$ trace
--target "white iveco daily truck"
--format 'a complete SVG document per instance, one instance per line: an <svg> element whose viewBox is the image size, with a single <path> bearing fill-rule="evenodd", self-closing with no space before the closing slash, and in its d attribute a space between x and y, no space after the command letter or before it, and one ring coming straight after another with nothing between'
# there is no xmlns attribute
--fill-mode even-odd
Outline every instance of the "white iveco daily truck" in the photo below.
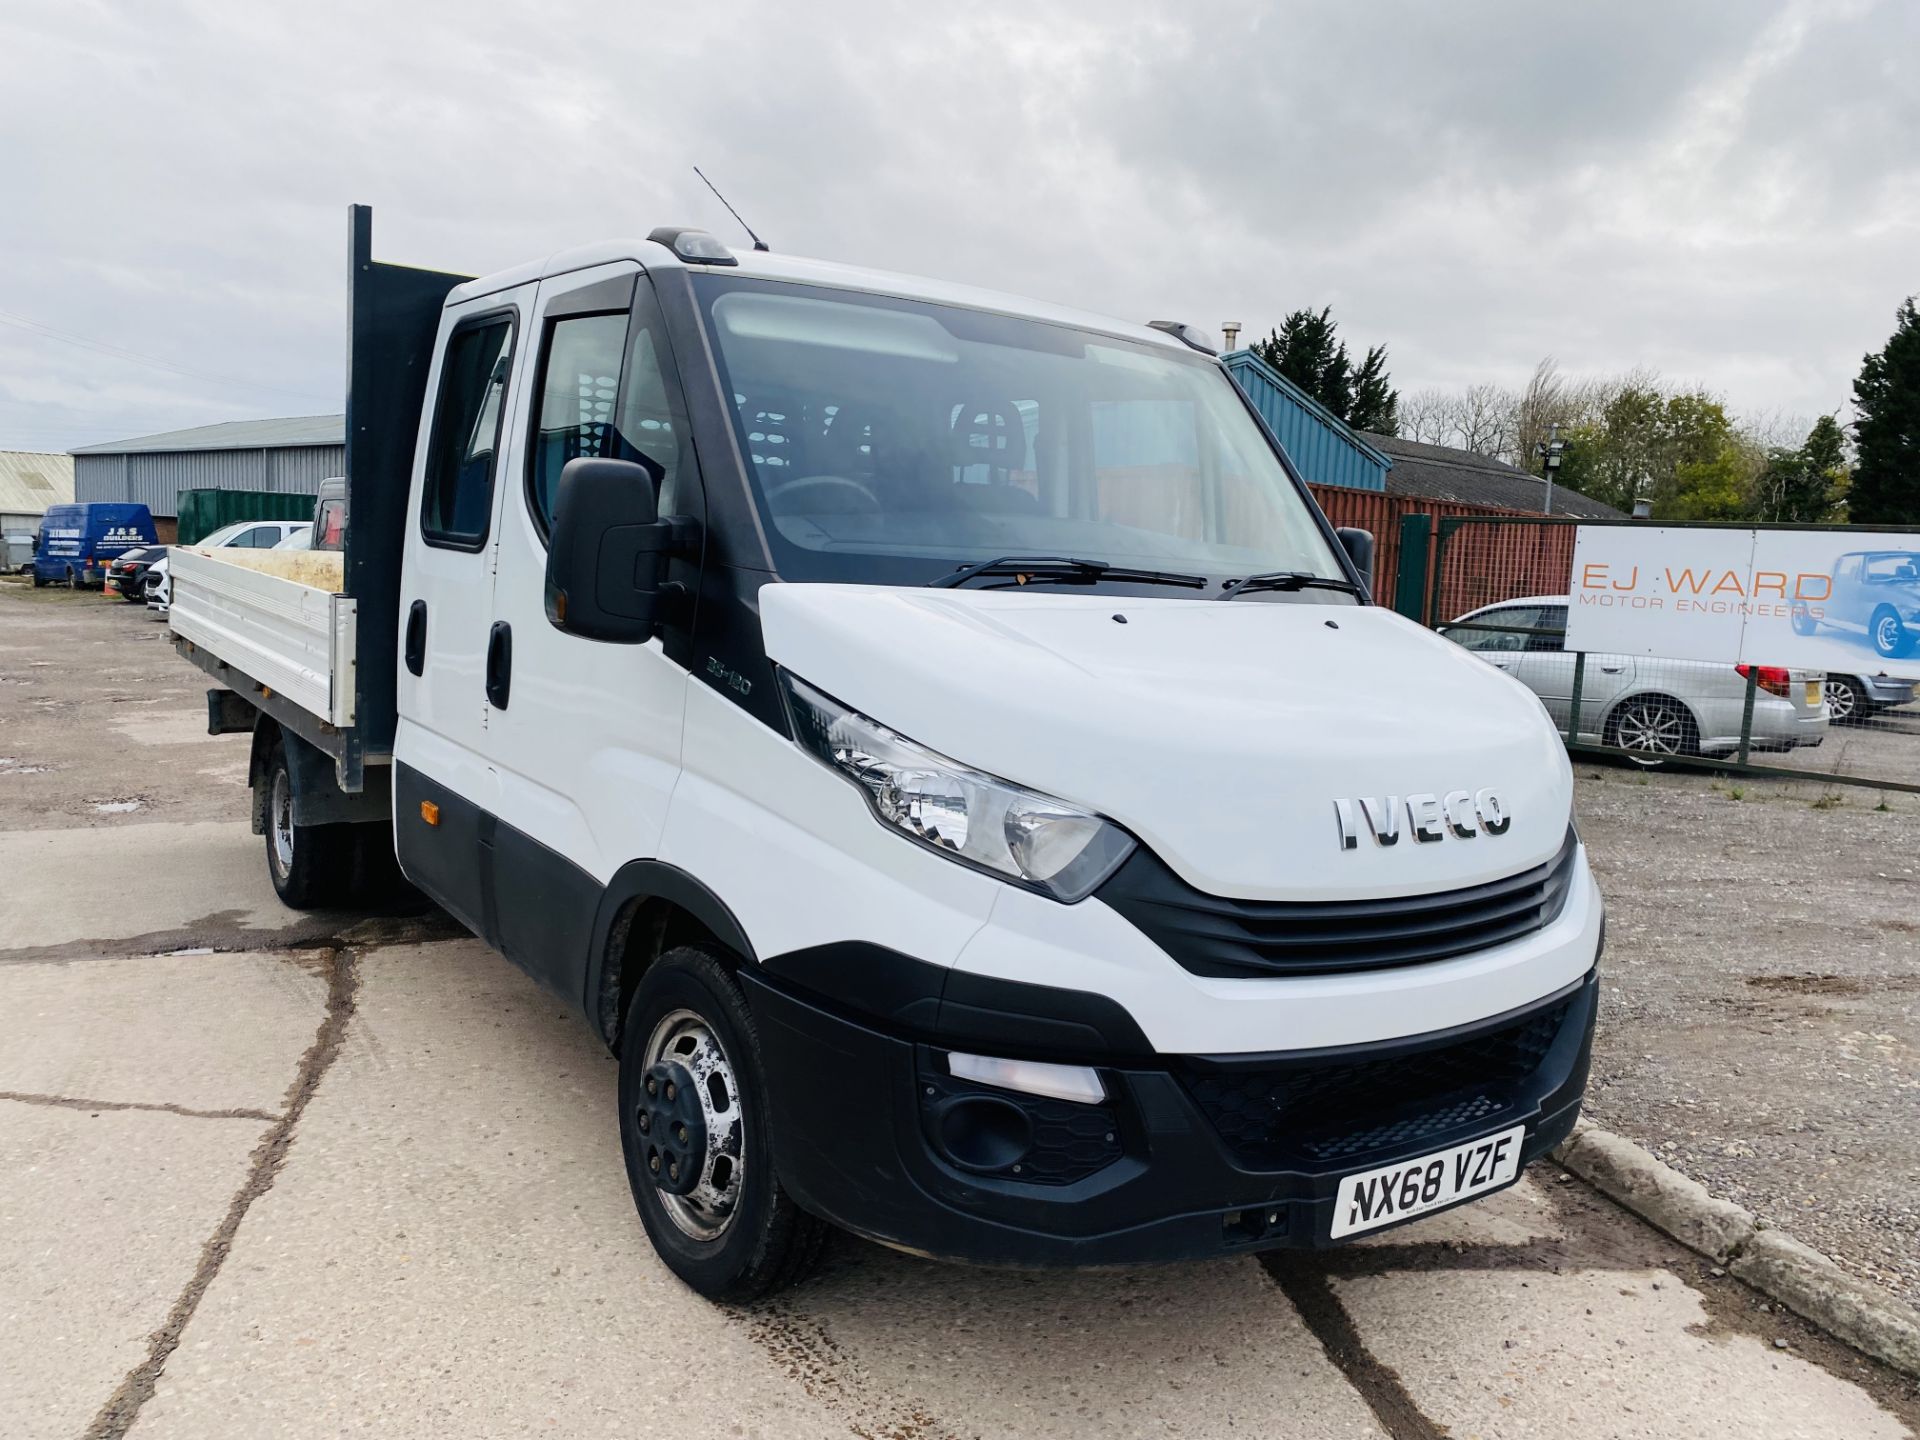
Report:
<svg viewBox="0 0 1920 1440"><path fill-rule="evenodd" d="M618 1121L637 1209L663 1261L707 1296L746 1299L797 1277L833 1225L924 1255L1000 1265L1100 1265L1329 1244L1497 1190L1572 1128L1588 1070L1604 912L1571 818L1570 764L1539 702L1512 680L1367 598L1367 535L1335 531L1222 365L1185 327L1134 325L933 281L732 249L693 229L585 248L478 280L374 263L368 211L352 216L345 556L175 555L176 645L213 674L211 728L252 731L254 815L276 888L292 906L338 903L352 851L391 846L407 879L574 1007L620 1057Z"/></svg>

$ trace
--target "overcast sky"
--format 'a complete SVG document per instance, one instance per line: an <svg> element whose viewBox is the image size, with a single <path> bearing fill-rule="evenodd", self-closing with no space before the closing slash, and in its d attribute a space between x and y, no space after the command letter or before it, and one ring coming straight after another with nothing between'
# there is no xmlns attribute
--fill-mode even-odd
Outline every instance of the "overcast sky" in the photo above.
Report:
<svg viewBox="0 0 1920 1440"><path fill-rule="evenodd" d="M1399 388L1519 380L1548 352L1575 374L1643 366L1720 391L1738 411L1813 415L1845 404L1862 353L1885 343L1899 299L1920 287L1920 3L1614 0L1604 5L1366 0L1321 4L992 4L933 7L831 0L763 4L497 3L6 0L0 17L0 448L56 449L211 421L340 409L346 205L372 202L381 258L474 273L672 221L740 236L689 169L699 162L776 249L966 280L1121 315L1267 328L1293 307L1330 304L1354 347L1385 341Z"/></svg>

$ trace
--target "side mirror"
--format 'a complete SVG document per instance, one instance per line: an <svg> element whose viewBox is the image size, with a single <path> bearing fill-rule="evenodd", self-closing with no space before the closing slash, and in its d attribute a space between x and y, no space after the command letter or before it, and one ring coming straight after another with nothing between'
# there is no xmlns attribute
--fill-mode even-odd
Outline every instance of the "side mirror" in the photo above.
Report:
<svg viewBox="0 0 1920 1440"><path fill-rule="evenodd" d="M1375 543L1373 534L1366 529L1342 527L1336 533L1351 562L1370 593L1373 581Z"/></svg>
<svg viewBox="0 0 1920 1440"><path fill-rule="evenodd" d="M649 469L634 461L580 457L568 462L561 471L549 547L546 582L546 610L550 622L565 632L600 641L637 645L653 638L662 604L662 578L673 535L672 525L658 517L656 481Z"/></svg>

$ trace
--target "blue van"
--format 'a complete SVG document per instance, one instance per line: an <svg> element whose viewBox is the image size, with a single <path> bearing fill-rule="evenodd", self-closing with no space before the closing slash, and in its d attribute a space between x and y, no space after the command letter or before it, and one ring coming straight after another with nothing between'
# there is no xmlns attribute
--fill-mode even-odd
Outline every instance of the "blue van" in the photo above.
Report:
<svg viewBox="0 0 1920 1440"><path fill-rule="evenodd" d="M127 550L157 543L157 534L148 506L128 503L96 502L50 506L38 529L32 567L35 588L51 584L101 587L109 563Z"/></svg>

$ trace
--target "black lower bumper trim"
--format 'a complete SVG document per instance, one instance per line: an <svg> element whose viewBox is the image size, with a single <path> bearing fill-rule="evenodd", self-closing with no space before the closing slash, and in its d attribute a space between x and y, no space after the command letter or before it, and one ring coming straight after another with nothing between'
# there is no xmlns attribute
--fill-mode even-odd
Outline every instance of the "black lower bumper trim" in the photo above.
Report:
<svg viewBox="0 0 1920 1440"><path fill-rule="evenodd" d="M1479 1103L1460 1107L1454 1094L1397 1095L1395 1113L1421 1108L1439 1118L1415 1125L1381 1124L1375 1116L1353 1115L1354 1144L1327 1146L1328 1116L1316 1115L1315 1144L1251 1150L1231 1143L1194 1097L1180 1061L1128 1059L1102 1067L1112 1128L1088 1123L1073 1138L1075 1160L1039 1174L967 1167L948 1153L936 1117L950 1113L952 1097L940 1049L794 989L752 967L742 973L759 1030L768 1072L776 1160L783 1184L803 1208L865 1237L928 1256L1002 1266L1093 1266L1195 1259L1243 1250L1328 1246L1332 1207L1340 1179L1522 1124L1526 1162L1565 1139L1577 1117L1588 1071L1597 992L1595 976L1516 1015L1497 1017L1487 1028L1551 1024L1552 1036L1533 1053L1529 1068L1473 1077ZM1403 1048L1410 1057L1435 1050L1433 1036L1355 1048L1370 1066ZM1312 1060L1335 1067L1355 1056L1319 1050ZM1469 1029L1446 1036L1449 1043L1485 1039ZM1210 1070L1232 1065L1230 1057L1211 1057ZM1026 1098L996 1091L1019 1107Z"/></svg>

